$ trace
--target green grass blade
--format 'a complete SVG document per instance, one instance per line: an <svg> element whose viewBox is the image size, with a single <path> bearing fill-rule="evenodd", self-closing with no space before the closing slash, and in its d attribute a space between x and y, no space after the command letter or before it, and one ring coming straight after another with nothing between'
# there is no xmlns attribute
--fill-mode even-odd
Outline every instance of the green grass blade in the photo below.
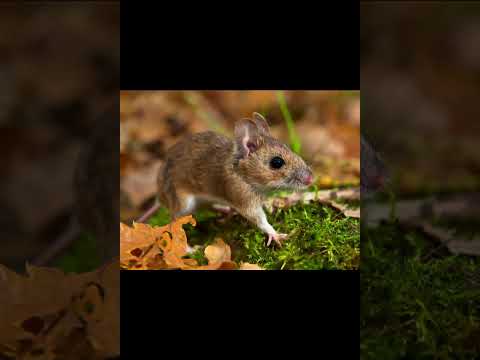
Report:
<svg viewBox="0 0 480 360"><path fill-rule="evenodd" d="M299 137L296 132L294 122L291 115L286 102L284 92L282 91L277 91L277 97L282 114L287 126L289 137L290 146L295 153L300 154L301 150L301 142Z"/></svg>

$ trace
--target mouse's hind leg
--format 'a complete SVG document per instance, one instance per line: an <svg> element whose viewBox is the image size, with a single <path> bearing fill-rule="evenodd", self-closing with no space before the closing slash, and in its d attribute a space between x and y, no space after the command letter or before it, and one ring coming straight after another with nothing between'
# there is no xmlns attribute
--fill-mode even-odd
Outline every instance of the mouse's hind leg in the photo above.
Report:
<svg viewBox="0 0 480 360"><path fill-rule="evenodd" d="M231 207L226 205L218 204L212 204L212 209L222 214L218 221L221 223L224 223L230 220L236 213L236 211Z"/></svg>
<svg viewBox="0 0 480 360"><path fill-rule="evenodd" d="M212 203L212 208L217 211L226 215L229 215L233 213L234 211L231 207L226 205L220 204L218 204L214 203L213 205Z"/></svg>
<svg viewBox="0 0 480 360"><path fill-rule="evenodd" d="M176 195L177 195L174 203L172 209L172 214L174 219L187 215L193 214L197 207L198 202L194 195L190 193L183 191L177 191Z"/></svg>
<svg viewBox="0 0 480 360"><path fill-rule="evenodd" d="M159 186L158 198L159 202L167 206L169 210L170 214L171 220L174 220L185 215L192 214L195 210L197 206L197 202L194 196L190 192L178 187L174 185L172 179L160 176L159 177Z"/></svg>

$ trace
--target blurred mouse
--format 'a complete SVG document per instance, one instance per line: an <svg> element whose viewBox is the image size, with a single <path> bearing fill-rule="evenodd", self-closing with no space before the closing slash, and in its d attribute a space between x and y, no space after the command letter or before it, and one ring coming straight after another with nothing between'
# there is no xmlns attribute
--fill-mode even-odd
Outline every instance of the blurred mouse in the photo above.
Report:
<svg viewBox="0 0 480 360"><path fill-rule="evenodd" d="M385 190L386 187L390 180L390 174L383 160L379 154L364 137L362 134L361 137L361 197L365 199L373 197L377 192Z"/></svg>

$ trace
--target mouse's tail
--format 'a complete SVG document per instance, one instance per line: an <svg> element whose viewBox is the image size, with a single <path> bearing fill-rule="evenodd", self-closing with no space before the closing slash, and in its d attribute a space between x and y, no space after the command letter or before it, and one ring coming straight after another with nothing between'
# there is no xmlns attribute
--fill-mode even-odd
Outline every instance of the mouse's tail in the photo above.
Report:
<svg viewBox="0 0 480 360"><path fill-rule="evenodd" d="M160 207L160 204L158 200L155 200L155 203L138 219L134 222L141 223L143 223L147 221Z"/></svg>

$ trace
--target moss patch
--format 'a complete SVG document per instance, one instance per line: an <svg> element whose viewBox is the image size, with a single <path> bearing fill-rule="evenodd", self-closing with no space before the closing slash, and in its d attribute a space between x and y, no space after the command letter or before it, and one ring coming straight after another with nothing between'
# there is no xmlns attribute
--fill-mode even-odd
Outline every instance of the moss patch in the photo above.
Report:
<svg viewBox="0 0 480 360"><path fill-rule="evenodd" d="M475 359L480 353L480 261L479 257L453 256L445 250L432 252L438 245L418 231L402 229L396 222L385 223L374 229L362 229L361 322L361 359Z"/></svg>
<svg viewBox="0 0 480 360"><path fill-rule="evenodd" d="M97 244L94 236L83 232L72 244L66 253L54 262L53 266L57 267L68 273L80 273L92 271L98 268L101 264L101 258Z"/></svg>
<svg viewBox="0 0 480 360"><path fill-rule="evenodd" d="M223 222L222 216L212 211L204 210L196 213L197 226L193 227L189 225L185 226L190 245L201 245L202 247L191 256L201 260L204 247L212 242L216 236L223 238L232 248L233 261L255 263L267 269L358 269L360 256L360 227L358 219L348 218L335 209L316 203L309 204L298 204L289 208L280 210L273 214L267 214L269 222L278 232L290 234L289 238L284 242L282 248L272 247L266 247L266 236L238 214ZM167 209L161 209L155 216L150 219L150 224L160 226L169 223L169 218Z"/></svg>

